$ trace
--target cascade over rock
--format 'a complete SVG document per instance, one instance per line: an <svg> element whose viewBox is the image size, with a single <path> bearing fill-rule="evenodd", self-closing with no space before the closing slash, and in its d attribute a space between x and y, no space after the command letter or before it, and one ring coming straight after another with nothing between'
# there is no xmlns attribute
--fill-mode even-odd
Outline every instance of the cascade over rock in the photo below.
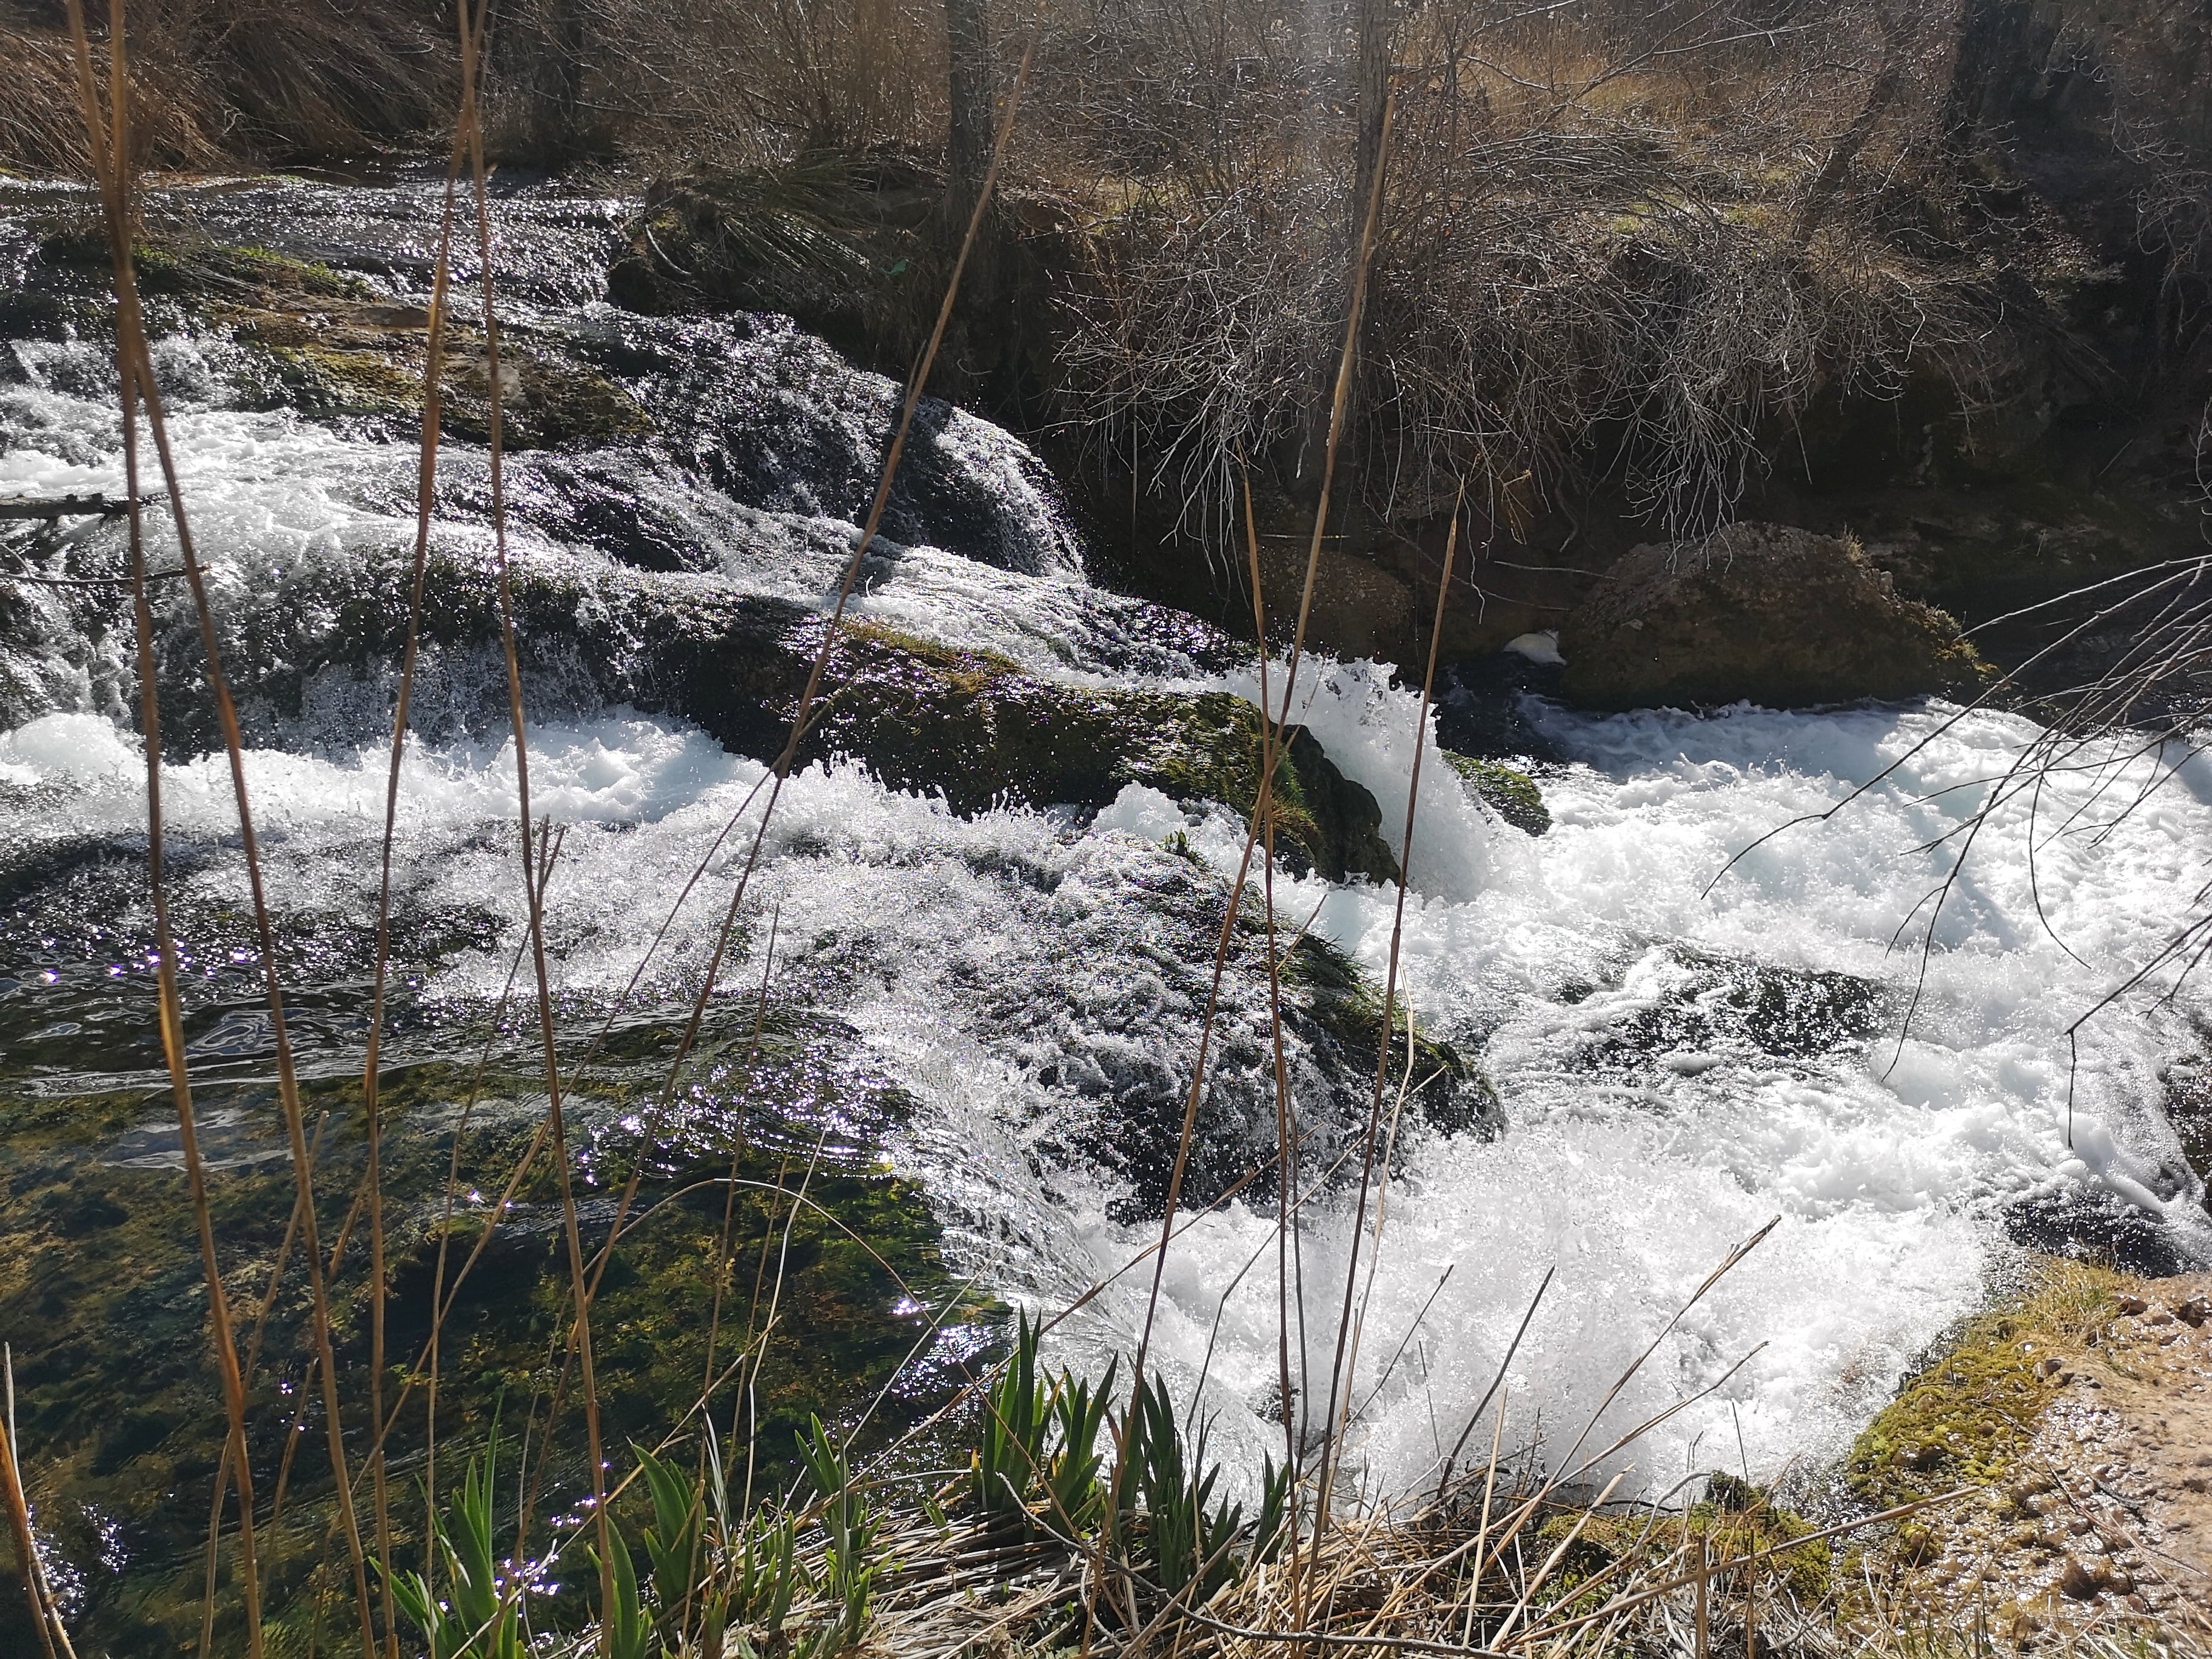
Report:
<svg viewBox="0 0 2212 1659"><path fill-rule="evenodd" d="M1890 699L1971 689L1986 671L1948 613L1897 595L1890 575L1870 562L1855 542L1784 526L1745 522L1691 544L1639 544L1615 563L1565 623L1559 645L1566 659L1565 690L1577 702L1601 708L1716 705L1746 700L1772 707L1803 706L1870 697Z"/></svg>

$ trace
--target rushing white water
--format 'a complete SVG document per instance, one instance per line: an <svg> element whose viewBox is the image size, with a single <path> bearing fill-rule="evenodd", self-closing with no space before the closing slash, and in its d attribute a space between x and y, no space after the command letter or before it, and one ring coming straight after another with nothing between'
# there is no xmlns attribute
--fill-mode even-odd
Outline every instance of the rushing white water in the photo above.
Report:
<svg viewBox="0 0 2212 1659"><path fill-rule="evenodd" d="M1558 1273L1508 1376L1516 1435L1541 1411L1555 1451L1732 1246L1774 1216L1781 1225L1687 1317L1607 1414L1595 1443L1741 1370L1627 1455L1654 1481L1743 1459L1758 1475L1838 1450L1917 1351L1984 1294L2008 1203L2062 1182L2097 1186L2166 1218L2181 1249L2212 1255L2201 1198L2158 1111L2157 1066L2190 1042L2177 1017L2124 1005L2084 1030L2068 1146L2068 1024L2166 933L2171 895L2196 887L2212 823L2201 779L2188 773L2101 843L2040 859L2046 931L2034 920L2021 824L1984 840L1968 903L1946 911L1910 1032L1900 1004L1921 963L1889 943L1941 871L1938 855L1909 850L1967 809L1978 779L2024 734L2010 719L1978 715L1939 734L1943 709L1545 718L1553 738L1583 758L1547 784L1558 827L1538 842L1493 831L1447 790L1435 817L1442 880L1408 901L1402 963L1416 1017L1431 1030L1478 1034L1510 1126L1498 1140L1429 1138L1390 1182L1354 1382L1362 1462L1383 1487L1418 1483L1457 1437L1544 1273ZM821 957L865 944L875 981L848 1008L878 1055L928 1108L905 1153L969 1239L973 1265L1009 1292L1050 1305L1114 1272L1155 1233L1107 1220L1108 1184L1032 1165L1026 1149L1057 1104L1034 1030L1001 1017L1009 1000L1054 1002L1060 1066L1079 1048L1133 1047L1171 1073L1188 1064L1188 1018L1102 1031L1085 998L1130 1004L1125 951L1147 927L1131 891L1173 823L1219 868L1242 853L1241 827L1220 811L1196 823L1138 790L1090 830L1025 811L964 822L846 768L801 776L781 808L760 900ZM535 802L572 829L550 901L564 981L610 990L629 976L676 886L762 771L677 724L620 714L532 734ZM1177 1237L1153 1351L1188 1379L1206 1365L1209 1401L1253 1447L1279 1373L1273 1215L1231 1205ZM383 762L374 749L346 759L257 753L249 775L276 839L278 904L295 915L365 908ZM519 918L508 848L479 832L513 803L512 750L493 744L413 753L402 795L415 902ZM51 716L0 740L0 781L47 787L12 796L6 836L125 829L143 809L130 743L97 716ZM1758 973L1778 995L1818 973L1868 981L1871 1036L1831 1048L1761 1042L1735 992ZM1303 1231L1310 1375L1325 1385L1352 1228L1348 1194L1318 1200ZM1277 902L1382 971L1393 921L1391 891L1278 878ZM206 760L177 769L167 793L180 831L212 837L229 821L227 774ZM1133 1342L1150 1279L1135 1273L1096 1304L1070 1354ZM1827 806L1917 744L1917 755L1856 806L1770 842L1711 890L1729 856L1784 820ZM672 945L702 951L733 877L729 848ZM490 951L448 966L445 994L494 994L505 959ZM242 897L236 866L209 863L207 902ZM1404 701L1341 669L1371 718Z"/></svg>
<svg viewBox="0 0 2212 1659"><path fill-rule="evenodd" d="M2163 1006L2140 994L2074 1024L2161 945L2212 862L2212 771L2137 756L1996 815L1929 925L1961 826L2031 730L2018 718L1926 707L1585 716L1534 703L1524 712L1570 762L1542 780L1555 828L1535 840L1499 826L1431 756L1417 809L1401 935L1395 890L1278 875L1275 906L1382 979L1393 957L1419 1027L1476 1057L1503 1103L1503 1133L1450 1135L1408 1121L1370 1200L1353 1290L1358 1351L1344 1384L1357 1476L1378 1492L1418 1487L1453 1449L1546 1273L1553 1279L1506 1372L1507 1441L1567 1458L1601 1400L1734 1247L1775 1218L1775 1231L1675 1324L1588 1436L1586 1453L1678 1405L1683 1409L1618 1457L1646 1491L1717 1466L1769 1476L1838 1453L1921 1350L2001 1276L2024 1206L2058 1196L2128 1213L2177 1259L2212 1260L2203 1194L2161 1111L2161 1068L2199 1049L2193 988ZM1245 845L1242 822L1133 786L1103 813L1004 808L968 820L842 763L806 770L783 792L724 986L757 982L774 916L781 968L827 1000L922 1109L891 1150L937 1203L966 1271L1012 1300L1056 1309L1140 1255L1159 1223L1127 1218L1125 1175L1068 1149L1112 1141L1121 1113L1176 1114L1197 1048L1218 902ZM592 525L611 514L674 562L652 578L680 599L733 592L818 610L833 596L860 512L848 474L889 395L785 327L719 326L668 341L641 325L640 396L691 402L679 441L517 460L517 557L595 581L642 580ZM550 943L562 988L588 1000L622 991L699 862L708 871L661 943L647 997L695 986L757 824L763 769L681 718L570 699L542 705L529 738L532 809L568 827L548 895ZM1068 680L1258 691L1258 678L1198 623L1093 588L1033 458L984 422L946 416L928 461L958 510L914 505L910 539L879 545L855 604L860 616ZM237 617L341 617L343 582L408 538L412 453L398 434L237 407L222 342L167 342L182 471L218 602ZM143 836L143 763L130 722L128 638L82 589L37 588L18 597L3 666L15 728L0 736L0 852L13 870L65 846ZM317 670L292 717L267 719L246 766L280 927L361 930L374 918L388 674L347 702L336 670ZM462 713L410 748L400 792L400 911L487 922L416 975L426 1003L497 997L524 923L514 854L514 757L503 730ZM1178 1217L1149 1349L1252 1462L1273 1443L1282 1362L1273 1202ZM0 490L115 488L117 438L95 348L18 342L0 406ZM1306 662L1297 715L1401 833L1419 702L1376 665ZM1305 1305L1291 1336L1292 1387L1309 1422L1324 1413L1355 1230L1357 1170L1310 1197L1297 1235ZM227 765L205 756L171 765L164 786L183 927L246 902ZM1146 1324L1150 1263L1122 1274L1055 1339L1071 1364L1129 1352ZM437 545L460 559L484 556L480 451L454 446ZM1264 1048L1264 984L1225 985L1215 1049ZM1294 1081L1303 1112L1346 1093L1301 1047ZM125 894L82 951L142 924ZM119 569L113 530L92 532L74 555Z"/></svg>
<svg viewBox="0 0 2212 1659"><path fill-rule="evenodd" d="M1547 1269L1559 1272L1508 1377L1528 1409L1543 1407L1554 1449L1576 1438L1595 1401L1735 1243L1776 1216L1777 1231L1710 1294L1606 1416L1595 1444L1718 1379L1765 1343L1732 1381L1626 1454L1655 1482L1746 1459L1755 1475L1838 1451L1918 1350L1976 1302L2002 1251L2005 1207L2031 1195L2086 1187L2163 1218L2186 1256L2212 1250L2203 1194L2160 1112L2160 1063L2197 1044L2184 1012L2129 1000L2083 1027L2074 1066L2066 1030L2170 936L2177 898L2203 886L2212 838L2212 778L2194 761L2108 836L2044 840L2096 787L2082 781L2044 801L2033 876L2025 814L1999 815L1941 916L1909 1029L1904 1013L1923 969L1911 921L1948 867L1948 853L1918 849L1963 820L2027 732L2023 721L1935 708L1798 714L1539 716L1577 763L1545 786L1557 827L1540 842L1486 847L1494 874L1479 892L1460 886L1481 854L1441 848L1442 880L1407 904L1401 960L1412 1003L1435 1026L1487 1031L1484 1058L1513 1127L1501 1140L1424 1146L1390 1194L1363 1336L1364 1455L1384 1487L1416 1484L1452 1444ZM1233 1215L1204 1223L1177 1251L1158 1341L1194 1368L1213 1342L1212 1374L1228 1391L1260 1398L1278 1377L1272 1217ZM1756 1030L1745 991L1850 1009L1844 975L1864 984L1867 1036L1823 1052ZM1319 923L1380 973L1389 959L1394 896L1363 887L1322 896ZM1308 1279L1340 1286L1351 1228L1340 1206L1317 1218L1305 1244ZM1138 1242L1093 1222L1060 1281L1080 1281ZM1723 873L1732 857L1780 824L1829 809L1901 757L1886 781L1830 821L1788 830ZM2145 760L2110 776L2100 823L2145 781ZM1328 1306L1307 1358L1323 1388L1337 1320ZM1103 1318L1124 1337L1144 1316L1135 1286ZM1342 672L1371 720L1382 702L1364 674ZM1301 915L1321 896L1278 884L1278 902ZM1264 1265L1221 1300L1263 1243ZM1240 851L1217 837L1206 850L1225 864Z"/></svg>

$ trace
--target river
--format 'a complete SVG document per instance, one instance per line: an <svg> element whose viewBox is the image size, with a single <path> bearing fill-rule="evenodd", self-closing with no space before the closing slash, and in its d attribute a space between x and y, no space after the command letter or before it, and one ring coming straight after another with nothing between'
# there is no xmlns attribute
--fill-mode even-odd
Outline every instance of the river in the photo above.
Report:
<svg viewBox="0 0 2212 1659"><path fill-rule="evenodd" d="M1508 1443L1571 1443L1614 1382L1731 1249L1779 1224L1672 1329L1599 1426L1608 1432L1692 1401L1619 1457L1655 1493L1711 1467L1815 1474L1847 1447L1920 1353L2007 1281L2021 1247L2059 1243L2152 1270L2212 1261L2201 1087L2206 1004L2136 995L2069 1037L2212 878L2212 771L2116 743L2103 770L1998 812L1929 923L1955 836L2032 728L1940 704L1577 714L1534 690L1461 689L1445 697L1429 738L1510 730L1553 822L1540 837L1500 823L1431 753L1409 858L1401 974L1423 1036L1465 1060L1400 1121L1378 1242L1364 1246L1352 1465L1376 1493L1432 1478L1548 1272L1553 1281L1508 1370ZM497 276L515 339L585 364L648 415L651 426L509 458L513 557L535 587L525 635L532 806L562 836L545 893L555 1002L572 1067L599 1041L574 1103L586 1235L601 1237L634 1169L652 1216L608 1280L601 1386L629 1432L696 1393L703 1324L737 1312L779 1213L763 1190L811 1184L782 1333L752 1410L787 1434L807 1408L854 1419L881 1389L886 1436L945 1397L1000 1340L1008 1305L1053 1312L1110 1280L1048 1344L1055 1361L1097 1371L1146 1322L1149 1268L1114 1276L1156 1238L1229 882L1245 845L1231 810L1131 783L1104 805L995 805L967 815L858 761L809 766L784 792L710 1000L699 1057L663 1093L758 812L765 771L695 676L679 683L654 666L689 617L766 616L801 632L835 600L898 389L776 319L628 318L601 299L599 275L630 205L517 185L495 199ZM0 555L14 571L86 584L0 586L0 1173L9 1182L0 1332L13 1347L21 1441L72 1596L119 1632L164 1625L196 1592L220 1409L205 1357L203 1288L155 1031L143 768L119 525L12 531ZM321 1121L326 1249L362 1167L358 1088L372 962L396 617L412 534L416 450L406 421L302 404L237 331L184 307L155 313L184 492L240 686L254 805L312 1124ZM386 1091L392 1166L395 1391L425 1330L446 1167L460 1127L459 1212L471 1228L542 1109L515 846L515 766L495 649L456 635L427 650L401 785ZM1048 469L988 422L927 404L854 615L889 635L989 653L1054 685L1258 695L1250 647L1193 618L1092 585L1081 538ZM160 587L156 628L174 698L165 782L172 890L217 1220L250 1313L290 1201L228 773L191 676L197 672L183 585ZM1246 1470L1280 1444L1276 1202L1266 1182L1190 1209L1164 1270L1153 1359L1214 1419L1214 1443ZM254 180L156 192L152 210L358 276L387 304L420 302L436 240L435 181ZM65 317L28 316L0 343L0 495L120 489L110 346ZM541 1175L456 1316L453 1422L536 1412L558 1370L556 1213ZM1208 1199L1273 1155L1264 950L1241 933L1221 992L1195 1192ZM1390 665L1308 659L1296 717L1376 804L1395 847L1420 706ZM1395 889L1278 873L1273 902L1287 933L1308 926L1310 988L1346 963L1372 988L1387 973ZM1308 1197L1298 1218L1304 1313L1291 1361L1310 1417L1327 1392L1357 1180L1343 1171ZM432 546L440 569L479 592L492 560L484 445L449 438ZM1329 1145L1369 1104L1372 1048L1293 1030L1290 1067L1302 1122ZM280 1296L258 1402L272 1463L302 1382L302 1291ZM61 187L11 186L0 251L20 285L53 216L83 212ZM728 1311L704 1289L734 1166L740 1218ZM340 1265L351 1391L365 1385L361 1245ZM299 1447L302 1538L328 1524L319 1437ZM149 559L174 564L174 533L155 515ZM549 1492L573 1498L579 1460L556 1461Z"/></svg>

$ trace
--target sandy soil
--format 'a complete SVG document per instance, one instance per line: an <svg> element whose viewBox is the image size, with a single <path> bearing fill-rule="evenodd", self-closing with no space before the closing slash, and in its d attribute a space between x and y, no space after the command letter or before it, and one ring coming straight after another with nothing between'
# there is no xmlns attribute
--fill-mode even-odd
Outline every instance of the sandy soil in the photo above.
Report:
<svg viewBox="0 0 2212 1659"><path fill-rule="evenodd" d="M2016 1478L1936 1528L1943 1553L1912 1577L1911 1589L1931 1605L1984 1609L1995 1626L2016 1637L2156 1620L2212 1632L2212 1273L2140 1283L2120 1300L2121 1311L2076 1352L2049 1355L2040 1362L2061 1385L2039 1420Z"/></svg>

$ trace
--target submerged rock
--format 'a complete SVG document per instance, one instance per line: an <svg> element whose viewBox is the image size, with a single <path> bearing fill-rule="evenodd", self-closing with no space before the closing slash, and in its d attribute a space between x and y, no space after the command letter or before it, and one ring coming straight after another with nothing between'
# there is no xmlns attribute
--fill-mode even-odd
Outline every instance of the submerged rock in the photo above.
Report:
<svg viewBox="0 0 2212 1659"><path fill-rule="evenodd" d="M1602 708L1717 704L1745 700L1776 707L1970 690L1986 672L1954 620L1939 609L1899 598L1888 574L1870 562L1854 542L1781 526L1741 523L1690 545L1641 544L1616 562L1567 623L1562 635L1565 691L1576 702Z"/></svg>

